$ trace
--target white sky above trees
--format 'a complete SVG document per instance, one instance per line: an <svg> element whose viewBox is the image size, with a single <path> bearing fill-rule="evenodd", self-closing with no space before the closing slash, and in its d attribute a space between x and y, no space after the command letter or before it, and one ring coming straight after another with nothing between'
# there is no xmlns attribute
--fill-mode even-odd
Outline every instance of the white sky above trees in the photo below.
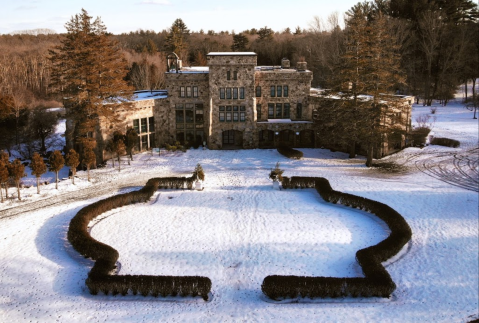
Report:
<svg viewBox="0 0 479 323"><path fill-rule="evenodd" d="M246 29L259 28L266 26L276 31L281 31L288 27L293 31L298 26L306 30L316 15L325 21L332 12L339 12L342 21L342 14L360 0L309 0L293 1L277 0L273 2L252 0L230 1L164 0L70 0L66 1L52 0L0 0L0 34L7 34L15 31L42 28L52 29L59 33L65 32L64 25L72 16L79 13L83 7L93 17L100 16L108 31L116 34L138 30L138 29L159 31L169 28L176 18L181 18L190 30L195 31L203 30L230 31L240 32Z"/></svg>

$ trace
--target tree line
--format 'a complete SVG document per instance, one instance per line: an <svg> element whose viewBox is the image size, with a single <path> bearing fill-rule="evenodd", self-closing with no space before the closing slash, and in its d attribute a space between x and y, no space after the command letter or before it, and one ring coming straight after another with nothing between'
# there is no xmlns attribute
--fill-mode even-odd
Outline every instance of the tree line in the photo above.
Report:
<svg viewBox="0 0 479 323"><path fill-rule="evenodd" d="M108 33L104 25L101 29L107 40L111 41L124 63L120 77L133 89L164 89L165 55L173 50L179 55L185 66L206 65L206 55L213 51L255 51L258 55L258 65L278 65L285 56L294 66L297 61L306 61L314 76L313 85L332 89L337 83L334 77L342 73L341 59L348 51L348 24L341 22L350 16L343 17L334 12L324 21L314 16L307 29L296 28L274 31L266 26L242 31L190 31L183 19L176 19L168 29L160 31L142 30L116 35ZM399 58L399 70L404 72L404 81L394 84L394 92L416 95L417 101L430 106L435 98L446 104L453 97L458 85L476 81L479 76L479 27L477 20L479 16L477 5L471 0L376 0L367 2L386 18L387 24L380 27L396 42L394 52ZM63 98L58 90L59 70L55 68L50 50L61 45L70 32L67 25L67 34L11 35L0 35L0 148L4 149L34 137L39 140L39 136L26 133L31 127L28 120L33 118L34 109L43 110L47 107L63 105ZM464 96L467 101L477 102L477 93L467 93L466 85ZM46 150L42 143L41 151Z"/></svg>

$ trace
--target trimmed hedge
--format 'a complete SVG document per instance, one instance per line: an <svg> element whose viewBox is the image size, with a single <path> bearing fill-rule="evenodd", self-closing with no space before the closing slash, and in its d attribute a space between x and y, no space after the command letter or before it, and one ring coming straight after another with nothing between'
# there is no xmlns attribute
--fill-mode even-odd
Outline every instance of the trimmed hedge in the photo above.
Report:
<svg viewBox="0 0 479 323"><path fill-rule="evenodd" d="M277 150L278 152L286 157L295 159L299 159L303 157L303 153L301 151L288 147L284 146L280 146L282 147L278 147Z"/></svg>
<svg viewBox="0 0 479 323"><path fill-rule="evenodd" d="M460 146L460 142L456 140L447 138L443 138L437 137L439 138L434 137L431 141L430 144L433 145L439 145L448 147L457 148Z"/></svg>
<svg viewBox="0 0 479 323"><path fill-rule="evenodd" d="M107 211L130 204L147 202L158 188L184 188L185 184L191 190L193 182L193 178L179 178L170 177L166 178L151 178L144 187L137 191L121 194L104 199L82 208L73 218L70 223L67 237L74 249L85 257L96 261L88 276L86 284L91 294L95 295L99 292L126 295L130 291L135 295L139 292L144 296L151 295L156 297L161 296L200 296L206 301L211 288L211 281L208 277L190 276L136 276L129 275L121 276L113 275L119 255L118 251L111 247L92 238L88 231L88 223L99 215Z"/></svg>
<svg viewBox="0 0 479 323"><path fill-rule="evenodd" d="M282 188L314 187L324 200L333 203L337 203L374 214L385 222L391 230L389 237L374 246L359 250L356 254L356 258L362 269L365 278L308 277L300 276L267 276L264 280L262 286L263 293L272 299L283 298L308 297L313 298L317 297L324 298L329 297L333 298L340 297L389 297L397 287L386 270L381 264L398 253L412 237L412 232L408 224L400 214L387 205L365 198L333 190L328 180L324 178L293 177L291 178L283 177Z"/></svg>

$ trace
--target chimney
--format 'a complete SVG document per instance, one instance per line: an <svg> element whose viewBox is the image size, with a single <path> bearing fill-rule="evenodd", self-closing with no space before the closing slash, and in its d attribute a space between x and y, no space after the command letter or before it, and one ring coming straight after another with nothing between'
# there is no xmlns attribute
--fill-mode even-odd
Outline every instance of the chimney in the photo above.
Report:
<svg viewBox="0 0 479 323"><path fill-rule="evenodd" d="M284 69L289 69L290 67L290 62L287 58L283 58L281 62L281 68Z"/></svg>
<svg viewBox="0 0 479 323"><path fill-rule="evenodd" d="M307 62L303 61L304 62L297 62L297 70L300 71L306 71L307 69Z"/></svg>

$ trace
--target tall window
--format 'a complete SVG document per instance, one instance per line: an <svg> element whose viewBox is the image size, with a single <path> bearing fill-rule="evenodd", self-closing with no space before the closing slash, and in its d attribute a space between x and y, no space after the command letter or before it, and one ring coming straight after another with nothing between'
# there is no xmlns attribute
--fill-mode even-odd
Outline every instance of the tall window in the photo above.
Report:
<svg viewBox="0 0 479 323"><path fill-rule="evenodd" d="M289 95L289 89L288 85L284 85L286 86L283 86L283 95L284 97L288 97Z"/></svg>
<svg viewBox="0 0 479 323"><path fill-rule="evenodd" d="M192 90L191 86L187 86L186 89L186 97L191 97L192 95Z"/></svg>
<svg viewBox="0 0 479 323"><path fill-rule="evenodd" d="M137 149L141 151L141 150L145 150L151 147L155 147L155 132L154 117L152 116L147 118L135 119L133 121L133 127L138 134Z"/></svg>
<svg viewBox="0 0 479 323"><path fill-rule="evenodd" d="M276 106L276 112L275 117L278 118L282 118L282 105L281 103L277 103Z"/></svg>
<svg viewBox="0 0 479 323"><path fill-rule="evenodd" d="M227 71L227 80L230 80L231 76L231 72L229 71Z"/></svg>
<svg viewBox="0 0 479 323"><path fill-rule="evenodd" d="M180 88L180 97L185 97L185 88L186 87L182 86Z"/></svg>
<svg viewBox="0 0 479 323"><path fill-rule="evenodd" d="M273 119L274 117L274 105L273 103L269 103L268 106L268 119Z"/></svg>
<svg viewBox="0 0 479 323"><path fill-rule="evenodd" d="M275 97L276 95L276 88L275 86L271 86L270 89L270 95L271 97Z"/></svg>
<svg viewBox="0 0 479 323"><path fill-rule="evenodd" d="M220 88L220 99L225 99L225 88Z"/></svg>
<svg viewBox="0 0 479 323"><path fill-rule="evenodd" d="M245 98L245 94L244 87L240 87L239 90L239 95L240 99L244 99Z"/></svg>
<svg viewBox="0 0 479 323"><path fill-rule="evenodd" d="M282 97L282 86L277 86L277 97Z"/></svg>
<svg viewBox="0 0 479 323"><path fill-rule="evenodd" d="M230 88L226 88L226 99L231 99L232 97L232 89Z"/></svg>
<svg viewBox="0 0 479 323"><path fill-rule="evenodd" d="M290 105L289 103L285 103L283 107L283 118L288 119L290 118Z"/></svg>
<svg viewBox="0 0 479 323"><path fill-rule="evenodd" d="M296 119L302 119L302 103L297 103L296 114Z"/></svg>
<svg viewBox="0 0 479 323"><path fill-rule="evenodd" d="M176 104L175 110L176 124L176 140L182 143L187 142L191 143L198 142L202 142L204 134L203 127L204 129L204 123L203 104L199 103L195 104L191 103L187 103L183 104Z"/></svg>
<svg viewBox="0 0 479 323"><path fill-rule="evenodd" d="M256 92L255 90L256 94L256 97L261 97L261 86L256 86Z"/></svg>
<svg viewBox="0 0 479 323"><path fill-rule="evenodd" d="M238 88L233 88L233 99L238 99Z"/></svg>
<svg viewBox="0 0 479 323"><path fill-rule="evenodd" d="M261 104L257 104L256 107L257 116L257 120L260 120L261 118Z"/></svg>
<svg viewBox="0 0 479 323"><path fill-rule="evenodd" d="M193 97L198 97L198 87L197 86L193 86Z"/></svg>

